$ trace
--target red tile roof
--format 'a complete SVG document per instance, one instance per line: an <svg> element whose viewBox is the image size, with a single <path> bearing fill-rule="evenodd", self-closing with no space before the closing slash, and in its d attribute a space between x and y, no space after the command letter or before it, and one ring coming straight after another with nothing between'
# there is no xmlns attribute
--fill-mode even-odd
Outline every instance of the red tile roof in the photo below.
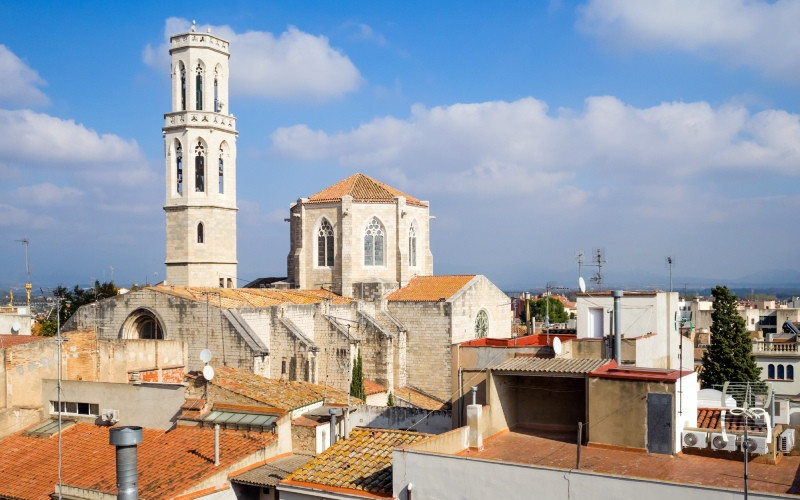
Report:
<svg viewBox="0 0 800 500"><path fill-rule="evenodd" d="M577 339L577 336L573 334L555 334L551 333L549 337L545 334L537 334L524 336L520 336L515 339L511 338L498 339L492 338L482 338L464 342L459 346L468 347L496 347L547 346L552 344L554 338L559 338L562 343Z"/></svg>
<svg viewBox="0 0 800 500"><path fill-rule="evenodd" d="M470 282L477 275L453 275L451 276L418 276L411 279L406 286L395 291L386 297L388 301L407 302L435 302L443 300L448 300Z"/></svg>
<svg viewBox="0 0 800 500"><path fill-rule="evenodd" d="M365 395L369 396L370 395L382 393L388 391L388 388L381 385L375 382L367 380L364 380L363 383Z"/></svg>
<svg viewBox="0 0 800 500"><path fill-rule="evenodd" d="M416 443L431 436L427 434L406 431L357 428L352 429L349 437L338 441L324 452L287 477L281 484L285 484L323 489L341 488L347 490L356 490L352 493L365 492L380 496L392 496L392 449L399 446Z"/></svg>
<svg viewBox="0 0 800 500"><path fill-rule="evenodd" d="M224 429L220 430L220 467L214 467L214 430L209 427L178 427L168 432L150 429L143 429L143 441L138 447L139 493L142 498L169 498L185 492L201 482L264 448L278 436L266 433L248 433ZM29 499L49 499L58 480L57 453L58 443L57 435L47 438L29 437L20 432L0 441L0 496ZM79 488L92 489L111 494L116 494L115 447L109 444L109 428L79 423L62 432L63 467L63 484Z"/></svg>
<svg viewBox="0 0 800 500"><path fill-rule="evenodd" d="M370 203L393 203L396 197L405 197L407 204L424 207L428 205L419 200L396 189L360 173L357 173L309 197L307 203L320 203L341 201L342 197L346 195L352 196L354 202Z"/></svg>
<svg viewBox="0 0 800 500"><path fill-rule="evenodd" d="M299 290L235 288L237 289L175 286L167 286L159 285L148 289L198 302L208 303L210 307L219 307L223 309L251 307L266 307L285 304L314 304L329 300L334 304L349 304L354 300L320 289Z"/></svg>
<svg viewBox="0 0 800 500"><path fill-rule="evenodd" d="M407 402L416 407L432 411L448 409L449 404L441 401L410 387L402 387L396 389L394 396L397 398Z"/></svg>
<svg viewBox="0 0 800 500"><path fill-rule="evenodd" d="M697 428L704 429L722 429L721 413L722 409L706 409L700 408L697 412ZM744 418L740 415L733 415L729 412L726 412L725 419L725 430L728 432L744 432ZM748 431L759 432L765 432L766 429L751 418L747 421L748 427Z"/></svg>
<svg viewBox="0 0 800 500"><path fill-rule="evenodd" d="M51 337L24 335L10 335L4 334L0 336L0 349L28 343L35 342L47 339Z"/></svg>

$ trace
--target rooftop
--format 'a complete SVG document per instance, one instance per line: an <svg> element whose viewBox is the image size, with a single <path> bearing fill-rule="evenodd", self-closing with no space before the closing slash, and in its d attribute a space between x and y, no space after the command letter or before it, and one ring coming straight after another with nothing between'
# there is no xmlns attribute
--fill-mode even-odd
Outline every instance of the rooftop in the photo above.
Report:
<svg viewBox="0 0 800 500"><path fill-rule="evenodd" d="M407 204L425 207L429 205L413 197L363 174L357 173L309 197L307 203L341 202L342 197L346 195L352 196L354 202L369 203L394 203L396 197L404 197Z"/></svg>
<svg viewBox="0 0 800 500"><path fill-rule="evenodd" d="M569 359L561 358L545 359L532 356L517 356L517 357L509 359L496 366L491 368L492 372L504 372L562 374L587 374L594 371L603 366L614 362L612 360L604 359Z"/></svg>
<svg viewBox="0 0 800 500"><path fill-rule="evenodd" d="M563 342L574 340L578 337L572 334L551 333L549 336L545 334L537 334L521 336L514 338L504 338L500 339L492 338L481 338L461 343L460 346L465 347L500 347L551 346L554 338L558 338ZM523 324L522 329L525 328Z"/></svg>
<svg viewBox="0 0 800 500"><path fill-rule="evenodd" d="M347 403L348 394L333 388L301 381L283 381L260 376L246 370L224 366L220 366L215 369L215 376L209 383L246 397L256 402L274 408L285 410L292 410L325 400L326 403L343 404ZM195 373L189 373L188 378L202 379L202 375Z"/></svg>
<svg viewBox="0 0 800 500"><path fill-rule="evenodd" d="M4 334L0 336L0 349L28 343L40 341L47 339L51 337L24 335L10 335Z"/></svg>
<svg viewBox="0 0 800 500"><path fill-rule="evenodd" d="M266 446L278 437L268 433L246 433L221 429L220 448L220 467L214 467L214 428L178 427L170 431L143 429L143 442L138 446L139 492L141 498L168 498L185 492L202 481L233 465ZM58 481L58 440L55 435L49 438L26 436L23 430L0 441L0 497L35 499L49 499ZM62 431L63 469L63 484L79 488L99 490L110 494L116 494L115 447L109 444L109 427L78 423Z"/></svg>
<svg viewBox="0 0 800 500"><path fill-rule="evenodd" d="M599 473L713 487L742 489L742 461L685 454L673 455L651 454L589 446L581 449L581 470ZM468 449L457 454L463 457L501 461L562 469L574 469L576 464L576 444L566 439L563 441L536 436L524 431L512 431L496 435L484 441L484 448L479 451ZM800 462L800 456L785 456L777 465L755 462L749 462L749 490L776 493L800 493L800 476L796 476Z"/></svg>
<svg viewBox="0 0 800 500"><path fill-rule="evenodd" d="M411 279L406 286L399 289L387 296L387 301L406 302L433 302L450 300L453 296L471 281L477 275L452 275L450 276L418 276Z"/></svg>
<svg viewBox="0 0 800 500"><path fill-rule="evenodd" d="M266 307L287 304L313 304L329 300L334 304L349 304L353 300L321 289L298 290L250 288L227 288L171 286L158 285L149 289L185 299L204 303L208 302L209 306L227 309L258 307Z"/></svg>
<svg viewBox="0 0 800 500"><path fill-rule="evenodd" d="M388 388L375 382L365 379L363 382L364 391L366 396L383 393L388 391Z"/></svg>
<svg viewBox="0 0 800 500"><path fill-rule="evenodd" d="M449 409L449 403L441 401L413 388L407 387L401 387L396 389L394 396L398 399L402 400L416 407L432 411Z"/></svg>
<svg viewBox="0 0 800 500"><path fill-rule="evenodd" d="M231 478L231 482L256 486L267 486L274 487L278 482L286 477L311 460L313 455L293 454L274 459L263 465L246 471Z"/></svg>
<svg viewBox="0 0 800 500"><path fill-rule="evenodd" d="M350 490L351 493L365 492L377 496L392 496L392 449L399 446L416 443L431 436L427 434L395 430L369 429L355 427L348 438L340 440L289 476L282 484L313 488Z"/></svg>
<svg viewBox="0 0 800 500"><path fill-rule="evenodd" d="M722 429L721 409L698 408L697 413L697 428L702 429ZM734 415L726 411L725 420L725 429L729 432L743 432L745 420L742 415ZM748 431L760 433L766 432L763 420L759 421L752 418L748 418L747 423Z"/></svg>

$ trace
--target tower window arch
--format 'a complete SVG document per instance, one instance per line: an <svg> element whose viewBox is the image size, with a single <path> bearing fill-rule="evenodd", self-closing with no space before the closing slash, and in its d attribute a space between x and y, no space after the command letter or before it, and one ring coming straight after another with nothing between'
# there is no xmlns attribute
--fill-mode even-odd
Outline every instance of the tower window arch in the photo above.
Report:
<svg viewBox="0 0 800 500"><path fill-rule="evenodd" d="M201 141L198 142L195 148L195 192L205 192L205 149Z"/></svg>
<svg viewBox="0 0 800 500"><path fill-rule="evenodd" d="M769 364L768 367L768 379L774 379L775 377L775 365L773 364Z"/></svg>
<svg viewBox="0 0 800 500"><path fill-rule="evenodd" d="M184 64L179 62L180 82L181 111L186 111L186 101L187 81L186 72Z"/></svg>
<svg viewBox="0 0 800 500"><path fill-rule="evenodd" d="M778 365L777 366L777 378L779 379L783 379L785 378L784 373L784 365L780 364Z"/></svg>
<svg viewBox="0 0 800 500"><path fill-rule="evenodd" d="M417 239L416 235L417 231L416 226L416 222L412 222L412 223L409 229L408 242L408 249L409 261L408 263L410 267L417 267Z"/></svg>
<svg viewBox="0 0 800 500"><path fill-rule="evenodd" d="M176 173L176 190L179 195L183 195L183 158L182 147L180 141L176 139L175 144L175 151Z"/></svg>
<svg viewBox="0 0 800 500"><path fill-rule="evenodd" d="M196 110L203 110L203 69L202 64L198 63L196 70Z"/></svg>
<svg viewBox="0 0 800 500"><path fill-rule="evenodd" d="M215 70L214 80L213 84L214 112L220 112L219 105L219 92L218 81L219 75L217 70Z"/></svg>
<svg viewBox="0 0 800 500"><path fill-rule="evenodd" d="M364 265L369 266L380 266L384 265L385 233L384 227L375 216L369 222L366 228L364 238Z"/></svg>
<svg viewBox="0 0 800 500"><path fill-rule="evenodd" d="M204 243L204 226L202 222L199 222L197 226L197 243L201 244Z"/></svg>
<svg viewBox="0 0 800 500"><path fill-rule="evenodd" d="M318 256L317 265L321 267L330 267L334 266L334 234L332 226L327 219L322 219L317 236Z"/></svg>
<svg viewBox="0 0 800 500"><path fill-rule="evenodd" d="M481 309L476 316L475 325L474 329L475 329L476 338L483 338L487 336L489 329L489 320L488 315L486 311Z"/></svg>
<svg viewBox="0 0 800 500"><path fill-rule="evenodd" d="M221 144L219 152L218 173L218 190L219 194L224 194L224 158L225 152L224 145Z"/></svg>

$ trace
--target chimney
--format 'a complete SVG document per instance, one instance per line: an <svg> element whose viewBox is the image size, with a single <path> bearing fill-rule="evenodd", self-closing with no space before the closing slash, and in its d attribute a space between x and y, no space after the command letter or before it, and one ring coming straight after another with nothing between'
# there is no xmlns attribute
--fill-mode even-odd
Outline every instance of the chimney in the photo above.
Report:
<svg viewBox="0 0 800 500"><path fill-rule="evenodd" d="M621 364L621 319L620 315L621 311L620 302L624 292L621 290L616 290L612 292L614 311L614 328L615 342L614 344L615 360L619 367Z"/></svg>
<svg viewBox="0 0 800 500"><path fill-rule="evenodd" d="M330 423L330 445L332 446L336 441L336 418L337 414L336 413L336 409L332 408L328 410L331 418Z"/></svg>
<svg viewBox="0 0 800 500"><path fill-rule="evenodd" d="M137 445L141 443L143 438L142 427L137 426L111 427L109 434L109 444L116 446L116 471L117 489L118 493L117 498L120 500L138 500L138 470Z"/></svg>
<svg viewBox="0 0 800 500"><path fill-rule="evenodd" d="M467 406L468 445L471 449L482 449L482 432L481 428L482 424L482 405L476 403L477 386L471 386L472 392L473 403Z"/></svg>

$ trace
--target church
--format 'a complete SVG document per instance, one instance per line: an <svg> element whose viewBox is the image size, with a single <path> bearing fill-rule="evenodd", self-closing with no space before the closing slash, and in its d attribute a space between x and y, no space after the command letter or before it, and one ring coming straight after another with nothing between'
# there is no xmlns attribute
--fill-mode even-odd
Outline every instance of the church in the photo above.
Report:
<svg viewBox="0 0 800 500"><path fill-rule="evenodd" d="M166 278L163 283L82 307L71 317L64 329L95 328L99 338L184 340L188 345L188 369L201 369L200 351L210 349L213 364L242 368L273 379L310 381L348 391L354 361L360 353L366 379L386 387L388 391L413 390L446 403L452 399L452 345L481 337L508 338L511 333L510 298L482 275L435 276L430 245L429 203L359 173L292 203L289 212L290 241L286 281L270 288L237 288L236 217L236 121L228 105L229 43L213 34L196 32L193 25L191 31L170 37L172 109L164 115L166 250Z"/></svg>

